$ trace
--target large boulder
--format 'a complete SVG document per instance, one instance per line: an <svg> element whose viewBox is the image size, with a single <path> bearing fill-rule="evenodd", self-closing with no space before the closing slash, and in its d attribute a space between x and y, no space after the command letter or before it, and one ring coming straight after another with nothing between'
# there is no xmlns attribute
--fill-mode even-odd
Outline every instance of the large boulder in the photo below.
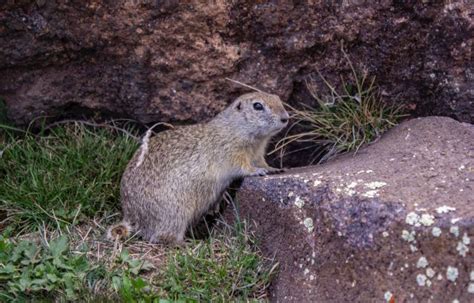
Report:
<svg viewBox="0 0 474 303"><path fill-rule="evenodd" d="M441 117L418 118L401 124L384 135L380 141L361 150L355 155L345 155L325 164L291 170L284 174L261 177L246 178L236 197L240 216L253 222L260 246L267 256L276 258L280 265L279 273L271 287L273 301L286 302L415 302L474 302L474 126Z"/></svg>
<svg viewBox="0 0 474 303"><path fill-rule="evenodd" d="M6 100L9 117L17 123L26 123L39 116L60 117L103 114L114 117L130 117L142 122L165 121L186 123L204 120L212 116L242 92L242 88L226 81L225 77L233 78L280 96L291 103L312 102L304 84L307 77L319 71L333 83L350 74L350 68L340 49L342 44L356 68L376 77L386 99L392 102L406 102L416 115L448 115L462 121L474 122L474 111L473 12L473 1L185 1L136 1L132 0L110 1L80 1L8 0L0 2L0 97Z"/></svg>

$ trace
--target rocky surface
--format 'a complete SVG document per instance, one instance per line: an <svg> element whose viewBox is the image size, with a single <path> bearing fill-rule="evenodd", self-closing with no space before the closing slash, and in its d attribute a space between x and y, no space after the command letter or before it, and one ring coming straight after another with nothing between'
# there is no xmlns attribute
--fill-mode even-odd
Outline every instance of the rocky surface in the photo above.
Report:
<svg viewBox="0 0 474 303"><path fill-rule="evenodd" d="M128 117L144 122L166 121L186 123L205 120L219 111L238 94L242 93L242 89L226 81L225 77L233 78L279 95L290 103L311 102L304 84L306 79L318 70L332 82L350 74L350 69L340 50L342 43L356 68L376 77L386 99L391 102L404 102L418 115L448 115L462 121L473 122L474 118L473 8L471 0L447 1L291 1L153 1L141 0L99 1L95 0L83 1L6 0L0 3L0 96L7 101L9 117L18 123L26 123L38 116L48 115L54 118L98 114L115 117Z"/></svg>
<svg viewBox="0 0 474 303"><path fill-rule="evenodd" d="M291 170L284 174L246 179L237 195L241 217L255 222L255 230L263 251L280 262L280 271L271 288L273 301L286 302L454 302L473 302L474 295L474 126L441 117L429 117L407 121L385 134L380 141L359 151L356 156L345 155L323 165Z"/></svg>

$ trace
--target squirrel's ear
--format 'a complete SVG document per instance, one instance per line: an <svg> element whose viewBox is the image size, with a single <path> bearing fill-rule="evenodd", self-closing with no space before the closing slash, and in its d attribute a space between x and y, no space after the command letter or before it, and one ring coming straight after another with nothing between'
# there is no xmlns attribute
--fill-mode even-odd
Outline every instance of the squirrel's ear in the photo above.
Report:
<svg viewBox="0 0 474 303"><path fill-rule="evenodd" d="M234 105L234 108L238 110L239 112L241 109L241 102L240 101L238 102Z"/></svg>

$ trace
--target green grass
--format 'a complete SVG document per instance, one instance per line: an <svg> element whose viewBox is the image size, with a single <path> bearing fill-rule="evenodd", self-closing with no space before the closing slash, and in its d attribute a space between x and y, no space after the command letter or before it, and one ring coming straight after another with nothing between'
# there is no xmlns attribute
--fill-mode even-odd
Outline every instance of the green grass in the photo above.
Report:
<svg viewBox="0 0 474 303"><path fill-rule="evenodd" d="M265 291L275 273L277 265L272 260L264 259L255 246L245 224L238 224L234 227L227 226L217 231L213 231L210 238L205 241L195 241L192 245L169 254L167 267L160 277L161 287L168 298L173 299L189 299L200 302L222 302L256 300L266 297Z"/></svg>
<svg viewBox="0 0 474 303"><path fill-rule="evenodd" d="M401 106L388 105L382 98L381 92L375 84L375 78L369 78L366 73L358 74L344 50L343 52L352 70L352 80L345 80L341 78L340 89L336 89L336 85L329 83L320 73L319 76L330 94L321 97L318 93L318 87L314 78L309 78L306 83L308 89L317 104L317 108L305 105L300 109L289 106L293 123L283 139L278 142L273 152L279 151L282 157L289 144L296 142L306 144L315 150L311 163L315 161L322 162L327 160L340 153L351 151L356 151L364 144L374 142L386 131L397 124L403 116ZM296 133L291 131L297 129Z"/></svg>
<svg viewBox="0 0 474 303"><path fill-rule="evenodd" d="M137 142L126 135L117 134L105 128L91 129L78 123L53 128L41 136L29 133L15 134L3 128L4 142L0 142L1 157L0 162L0 209L6 224L17 233L22 233L37 230L40 226L53 227L77 223L85 218L118 210L119 202L119 180L126 164L137 147Z"/></svg>

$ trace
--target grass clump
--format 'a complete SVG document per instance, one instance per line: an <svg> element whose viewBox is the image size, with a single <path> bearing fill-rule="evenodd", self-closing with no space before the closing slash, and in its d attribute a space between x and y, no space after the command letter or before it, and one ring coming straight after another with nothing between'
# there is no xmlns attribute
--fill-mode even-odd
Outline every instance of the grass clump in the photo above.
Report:
<svg viewBox="0 0 474 303"><path fill-rule="evenodd" d="M4 128L0 128L6 138L0 144L0 213L4 217L3 224L9 224L10 228L19 233L37 230L39 226L56 227L76 223L87 217L91 217L118 209L119 201L119 181L124 168L137 146L137 141L123 134L117 134L106 128L91 129L81 124L76 123L53 128L41 136L27 132L20 135L15 134Z"/></svg>
<svg viewBox="0 0 474 303"><path fill-rule="evenodd" d="M206 240L193 242L193 244L177 251L173 252L169 255L167 267L161 275L161 287L166 297L172 300L182 299L200 302L226 302L237 301L260 300L266 297L266 290L275 272L277 265L271 260L265 259L256 248L246 224L241 223L233 227L228 226L212 231L210 238Z"/></svg>
<svg viewBox="0 0 474 303"><path fill-rule="evenodd" d="M358 74L344 50L343 52L352 70L353 81L346 81L342 77L339 91L319 73L319 76L329 91L329 96L320 96L317 92L318 88L314 78L310 78L306 81L306 85L311 95L317 103L317 107L305 106L299 109L289 106L292 112L292 118L294 122L283 139L277 143L274 151L280 151L283 156L285 148L291 143L296 142L310 145L304 148L314 148L311 163L316 161L322 162L340 153L350 151L357 151L363 144L372 142L379 138L381 134L397 124L400 119L404 116L401 112L402 107L388 105L383 102L380 90L375 84L375 77L369 78L366 73ZM290 134L291 129L298 129L297 133Z"/></svg>

